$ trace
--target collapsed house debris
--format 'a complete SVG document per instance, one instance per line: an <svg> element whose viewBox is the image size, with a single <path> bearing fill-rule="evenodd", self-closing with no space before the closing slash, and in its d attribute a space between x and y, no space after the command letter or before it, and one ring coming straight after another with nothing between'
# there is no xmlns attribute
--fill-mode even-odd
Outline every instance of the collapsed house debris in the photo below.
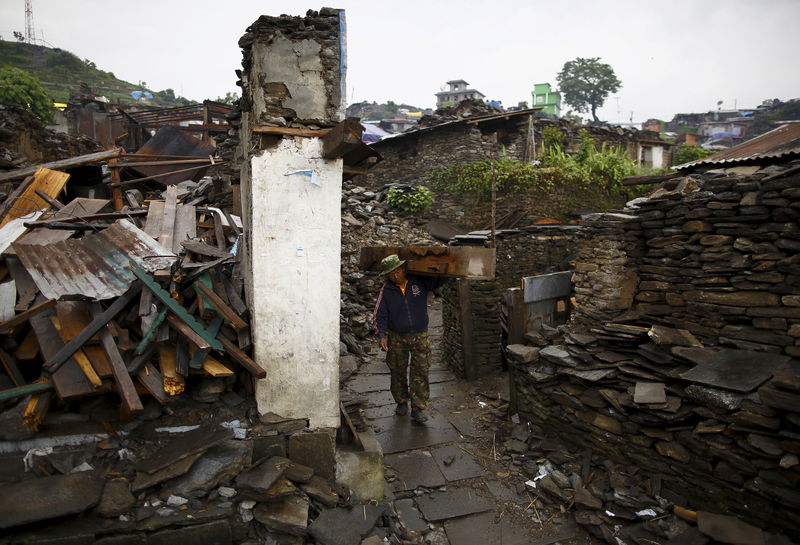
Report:
<svg viewBox="0 0 800 545"><path fill-rule="evenodd" d="M730 167L672 179L645 199L637 199L623 212L585 216L575 260L575 314L569 324L556 328L540 325L519 344L509 346L517 408L531 425L531 442L549 436L600 454L619 463L648 469L650 482L638 492L677 512L686 506L736 515L749 523L799 536L800 522L797 518L798 434L798 342L796 337L798 274L797 186L796 163ZM589 513L577 520L598 536L614 543L611 521L631 531L622 515L599 516ZM594 481L573 486L570 496L578 503L604 505L609 494ZM635 497L629 507L643 507Z"/></svg>

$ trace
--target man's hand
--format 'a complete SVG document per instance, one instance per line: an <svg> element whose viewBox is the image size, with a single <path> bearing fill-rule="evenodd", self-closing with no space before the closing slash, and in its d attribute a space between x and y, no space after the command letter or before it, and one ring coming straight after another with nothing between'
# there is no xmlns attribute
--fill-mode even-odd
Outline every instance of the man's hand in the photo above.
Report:
<svg viewBox="0 0 800 545"><path fill-rule="evenodd" d="M388 351L388 339L387 337L383 337L379 339L379 341L380 349L385 352Z"/></svg>

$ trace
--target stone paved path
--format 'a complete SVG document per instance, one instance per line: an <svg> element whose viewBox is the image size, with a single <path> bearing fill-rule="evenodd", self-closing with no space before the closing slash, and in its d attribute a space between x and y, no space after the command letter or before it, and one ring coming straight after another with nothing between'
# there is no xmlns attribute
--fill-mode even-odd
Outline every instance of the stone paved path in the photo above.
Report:
<svg viewBox="0 0 800 545"><path fill-rule="evenodd" d="M589 538L579 530L561 512L551 513L520 486L524 480L519 471L509 467L510 457L502 457L500 445L501 428L511 429L507 414L508 380L506 373L469 383L454 376L440 361L438 346L442 331L440 304L432 305L430 333L435 358L430 372L431 388L430 420L424 426L394 414L395 404L389 391L389 372L376 345L368 361L344 385L350 392L366 401L364 416L375 432L384 452L388 499L394 499L394 508L411 541L441 545L547 545L551 543L589 543Z"/></svg>

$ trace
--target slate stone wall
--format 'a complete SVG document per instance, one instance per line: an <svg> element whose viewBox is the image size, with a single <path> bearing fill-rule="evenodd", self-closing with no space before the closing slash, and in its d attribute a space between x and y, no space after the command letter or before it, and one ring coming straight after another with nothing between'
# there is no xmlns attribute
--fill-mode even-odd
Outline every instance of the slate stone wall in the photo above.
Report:
<svg viewBox="0 0 800 545"><path fill-rule="evenodd" d="M521 277L565 270L574 256L579 228L568 226L535 228L499 238L497 248L496 279L492 281L470 282L470 292L476 364L480 375L498 372L502 364L502 334L500 310L500 298L504 289L520 286ZM443 293L443 326L442 349L443 359L459 376L464 376L462 329L455 283L447 283Z"/></svg>
<svg viewBox="0 0 800 545"><path fill-rule="evenodd" d="M800 351L800 175L782 175L790 166L728 168L673 180L625 214L599 214L586 218L577 251L574 280L577 304L571 323L532 357L512 364L513 382L518 410L531 424L534 434L551 435L651 474L654 493L671 504L708 511L733 513L759 526L800 536L800 459L800 364L796 358ZM651 387L664 395L658 399L640 395Z"/></svg>

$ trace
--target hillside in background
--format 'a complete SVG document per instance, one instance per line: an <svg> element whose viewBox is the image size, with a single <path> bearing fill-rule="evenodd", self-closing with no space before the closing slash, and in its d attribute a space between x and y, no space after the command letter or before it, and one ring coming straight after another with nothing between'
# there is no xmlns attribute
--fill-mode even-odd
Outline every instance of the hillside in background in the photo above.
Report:
<svg viewBox="0 0 800 545"><path fill-rule="evenodd" d="M96 96L104 96L116 104L127 104L135 102L130 93L134 91L150 91L154 98L147 100L146 104L163 107L181 106L194 103L187 99L175 96L172 89L155 92L145 87L116 78L113 73L100 70L88 59L83 60L68 51L19 42L0 41L0 66L11 66L24 70L37 77L55 102L67 102L71 91L78 91L81 83L89 84Z"/></svg>

